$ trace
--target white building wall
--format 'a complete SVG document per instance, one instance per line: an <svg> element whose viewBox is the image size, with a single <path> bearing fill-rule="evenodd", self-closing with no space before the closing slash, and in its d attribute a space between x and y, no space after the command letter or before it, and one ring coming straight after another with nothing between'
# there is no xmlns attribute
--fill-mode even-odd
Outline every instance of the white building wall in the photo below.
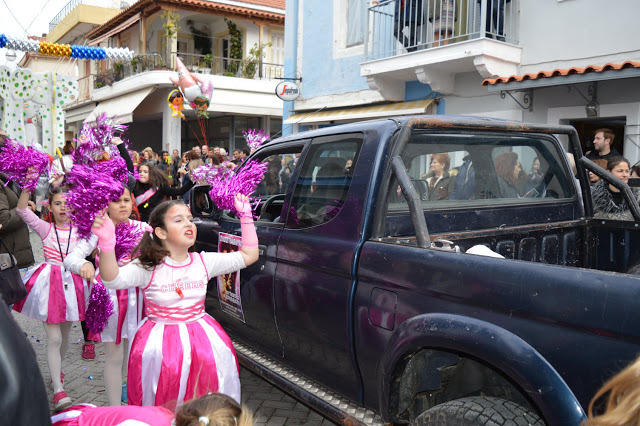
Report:
<svg viewBox="0 0 640 426"><path fill-rule="evenodd" d="M613 1L593 0L521 0L520 25L520 43L523 47L521 69L521 74L543 70L581 66L610 62L619 62L640 58L640 27L637 22L640 11L640 3L636 0L617 0Z"/></svg>

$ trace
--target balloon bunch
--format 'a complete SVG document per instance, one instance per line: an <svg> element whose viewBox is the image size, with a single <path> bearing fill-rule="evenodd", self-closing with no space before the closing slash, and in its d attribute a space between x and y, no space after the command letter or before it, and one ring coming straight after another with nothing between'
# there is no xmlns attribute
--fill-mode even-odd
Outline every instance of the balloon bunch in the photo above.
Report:
<svg viewBox="0 0 640 426"><path fill-rule="evenodd" d="M36 53L47 56L68 57L76 59L105 60L103 59L132 60L134 52L127 48L107 48L60 44L17 38L0 34L0 48L14 49L19 51Z"/></svg>
<svg viewBox="0 0 640 426"><path fill-rule="evenodd" d="M39 151L32 147L25 147L19 143L6 137L4 145L0 150L0 172L7 174L7 183L12 180L22 189L33 192L37 184L38 178L47 168L49 164L49 156Z"/></svg>
<svg viewBox="0 0 640 426"><path fill-rule="evenodd" d="M251 129L242 133L251 151L258 149L265 141L269 140L270 136L264 129L257 130L255 129Z"/></svg>

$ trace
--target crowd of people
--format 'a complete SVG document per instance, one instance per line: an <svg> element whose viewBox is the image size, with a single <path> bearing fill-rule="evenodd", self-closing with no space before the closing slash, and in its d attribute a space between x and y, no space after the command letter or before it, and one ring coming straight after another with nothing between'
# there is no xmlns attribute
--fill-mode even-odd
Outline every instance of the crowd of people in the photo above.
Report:
<svg viewBox="0 0 640 426"><path fill-rule="evenodd" d="M28 295L10 308L43 323L47 339L47 362L51 378L54 411L60 413L53 424L86 424L92 416L108 416L145 421L149 424L220 425L251 424L251 414L241 407L239 369L233 345L223 329L203 308L209 278L243 269L258 260L258 242L248 197L238 193L235 198L235 208L240 218L242 247L235 253L193 253L197 230L189 209L181 198L193 185L188 173L203 163L234 168L248 155L247 151L236 151L232 161L222 148L197 147L181 156L178 152L157 154L146 147L140 154L128 152L119 137L111 140L127 164L128 180L117 200L110 202L104 211L97 212L89 238L82 238L66 204L68 190L66 176L74 164L70 162L73 144L66 145L63 156L52 164L46 179L46 199L37 204L36 191L18 187L0 175L0 236L9 251L16 256L18 266L25 269L23 280ZM83 359L96 359L95 342L103 342L105 350L104 371L105 390L110 407L74 406L72 398L64 391L63 360L67 351L72 323L86 320L92 296L101 286L105 288L112 311L101 331L90 330L84 323L85 341L82 351ZM116 253L123 242L116 239L116 227L122 223L136 239L135 249L117 258ZM44 262L34 265L34 256L29 240L29 227L42 241ZM6 134L0 132L0 149L4 146ZM36 175L26 177L33 182L42 180Z"/></svg>

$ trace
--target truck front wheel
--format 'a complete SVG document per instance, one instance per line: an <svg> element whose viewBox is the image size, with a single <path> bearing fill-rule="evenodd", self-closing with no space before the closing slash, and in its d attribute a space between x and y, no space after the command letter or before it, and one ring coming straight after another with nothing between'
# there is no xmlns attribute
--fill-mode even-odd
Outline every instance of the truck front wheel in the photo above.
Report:
<svg viewBox="0 0 640 426"><path fill-rule="evenodd" d="M493 397L478 397L463 398L446 402L433 407L420 415L412 422L412 426L545 426L544 422L536 413L532 412L513 402Z"/></svg>

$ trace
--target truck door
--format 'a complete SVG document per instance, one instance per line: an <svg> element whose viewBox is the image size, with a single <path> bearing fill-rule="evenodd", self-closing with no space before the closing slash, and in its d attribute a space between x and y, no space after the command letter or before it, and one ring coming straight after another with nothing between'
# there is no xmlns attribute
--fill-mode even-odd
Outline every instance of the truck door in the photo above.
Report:
<svg viewBox="0 0 640 426"><path fill-rule="evenodd" d="M303 374L342 394L357 398L357 375L351 350L349 303L353 283L352 266L362 219L361 201L366 189L353 187L352 182L363 137L360 133L319 137L314 139L305 154L287 211L286 223L278 245L275 285L275 301L277 325L284 345L284 361ZM364 164L362 172L365 176L369 174Z"/></svg>
<svg viewBox="0 0 640 426"><path fill-rule="evenodd" d="M260 201L260 207L256 211L259 215L255 222L259 242L260 258L256 263L239 272L239 297L236 297L235 274L211 278L206 303L206 311L220 322L229 335L242 341L250 342L251 346L259 346L276 357L282 357L282 345L275 321L273 279L276 267L276 258L277 242L284 226L284 219L280 215L289 184L297 165L297 161L305 142L298 142L287 144L279 144L275 147L264 147L250 159L268 163L265 176L257 188L255 198ZM192 202L192 210L198 229L198 250L213 251L226 251L234 249L233 242L240 239L240 223L233 213L223 210L215 219L202 217L197 214L198 209ZM198 192L195 187L193 195L196 199L207 196Z"/></svg>

